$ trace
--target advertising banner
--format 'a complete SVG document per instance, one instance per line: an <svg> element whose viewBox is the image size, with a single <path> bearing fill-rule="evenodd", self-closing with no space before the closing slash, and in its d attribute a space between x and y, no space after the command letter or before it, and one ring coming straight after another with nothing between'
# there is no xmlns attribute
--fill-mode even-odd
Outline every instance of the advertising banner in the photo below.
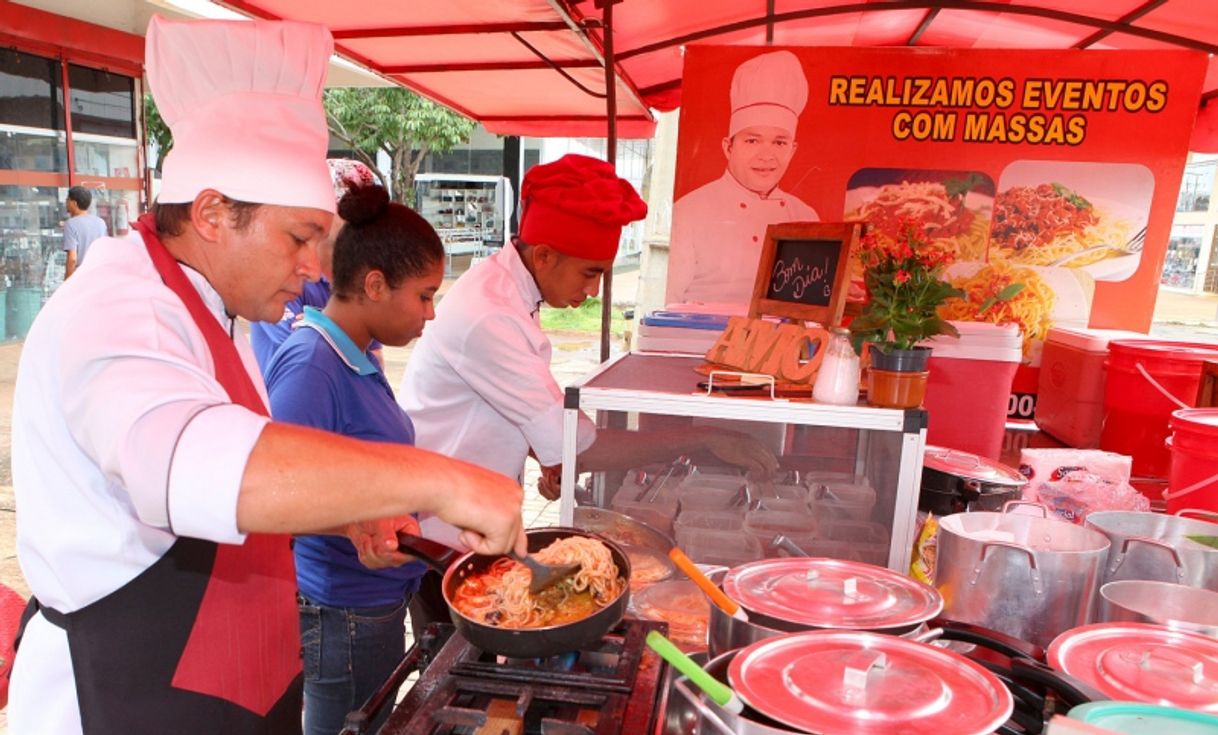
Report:
<svg viewBox="0 0 1218 735"><path fill-rule="evenodd" d="M1025 334L1024 363L1034 365L1050 324L1148 330L1206 62L1204 54L1185 51L1069 51L691 46L686 52L666 301L670 304L700 304L700 309L742 314L750 297L766 226L773 222L867 220L880 234L895 233L901 222L913 220L953 259L946 276L968 295L945 308L947 318L1018 323ZM997 304L990 298L1014 282L1025 286L1014 298ZM854 298L862 299L861 268L853 262Z"/></svg>

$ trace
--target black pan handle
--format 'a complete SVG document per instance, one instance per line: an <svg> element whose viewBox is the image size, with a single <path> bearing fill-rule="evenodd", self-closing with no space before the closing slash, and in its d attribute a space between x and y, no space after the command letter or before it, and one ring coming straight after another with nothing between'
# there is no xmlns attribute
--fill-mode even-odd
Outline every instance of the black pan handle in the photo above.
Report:
<svg viewBox="0 0 1218 735"><path fill-rule="evenodd" d="M1044 649L1032 643L1020 640L996 631L960 621L940 617L929 622L928 626L944 628L940 639L955 640L975 644L1015 659L1028 658L1042 662L1045 657Z"/></svg>
<svg viewBox="0 0 1218 735"><path fill-rule="evenodd" d="M442 574L450 567L455 560L467 553L438 542L403 532L398 532L399 550L424 562L433 569Z"/></svg>
<svg viewBox="0 0 1218 735"><path fill-rule="evenodd" d="M1024 658L1012 659L1012 674L1015 678L1037 683L1054 692L1062 702L1062 711L1067 711L1074 706L1094 701L1104 701L1112 698L1077 678L1055 670L1044 664Z"/></svg>

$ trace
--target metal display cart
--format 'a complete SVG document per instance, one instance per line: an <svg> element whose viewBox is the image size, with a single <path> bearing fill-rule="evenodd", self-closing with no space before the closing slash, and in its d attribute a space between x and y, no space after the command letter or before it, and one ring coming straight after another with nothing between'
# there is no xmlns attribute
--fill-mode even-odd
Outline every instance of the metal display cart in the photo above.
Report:
<svg viewBox="0 0 1218 735"><path fill-rule="evenodd" d="M927 421L926 411L827 405L778 399L709 395L697 385L706 379L694 371L702 356L628 353L605 363L566 391L560 515L562 524L571 525L576 503L617 510L673 534L683 550L699 563L730 565L751 559L785 554L779 550L783 538L810 554L872 562L903 572L908 571L914 536ZM673 464L589 473L589 481L578 488L575 469L577 412L594 415L599 425L638 431L674 432L725 429L747 433L768 446L779 458L782 470L775 482L757 483L723 466L692 466L689 458L673 458Z"/></svg>

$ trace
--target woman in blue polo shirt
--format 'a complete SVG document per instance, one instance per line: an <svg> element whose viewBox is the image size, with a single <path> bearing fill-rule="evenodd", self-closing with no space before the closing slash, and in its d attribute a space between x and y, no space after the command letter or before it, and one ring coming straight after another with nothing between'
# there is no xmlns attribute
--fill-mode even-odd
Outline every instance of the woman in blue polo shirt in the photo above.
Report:
<svg viewBox="0 0 1218 735"><path fill-rule="evenodd" d="M403 347L421 334L425 322L434 317L434 296L443 279L443 245L432 227L420 216L401 204L390 203L384 187L370 186L350 190L339 203L338 213L345 221L334 246L332 296L323 311L307 306L300 326L284 342L265 370L273 418L367 440L414 444L414 430L368 348L374 342ZM387 679L404 654L404 620L409 599L418 588L425 566L393 551L387 563L382 549L376 570L364 565L358 550L346 536L297 536L294 546L299 592L305 680L305 733L335 733L343 728L346 713L359 707ZM388 706L368 730L376 732L388 714Z"/></svg>

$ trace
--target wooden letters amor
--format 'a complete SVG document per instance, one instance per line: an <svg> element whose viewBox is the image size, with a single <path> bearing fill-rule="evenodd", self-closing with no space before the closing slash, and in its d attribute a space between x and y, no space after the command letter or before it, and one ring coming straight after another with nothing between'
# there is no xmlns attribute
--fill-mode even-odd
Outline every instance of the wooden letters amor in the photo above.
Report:
<svg viewBox="0 0 1218 735"><path fill-rule="evenodd" d="M706 359L710 362L743 372L767 374L788 383L811 384L822 361L829 336L827 331L818 327L810 328L794 324L777 324L768 320L733 317L715 345L707 352Z"/></svg>

